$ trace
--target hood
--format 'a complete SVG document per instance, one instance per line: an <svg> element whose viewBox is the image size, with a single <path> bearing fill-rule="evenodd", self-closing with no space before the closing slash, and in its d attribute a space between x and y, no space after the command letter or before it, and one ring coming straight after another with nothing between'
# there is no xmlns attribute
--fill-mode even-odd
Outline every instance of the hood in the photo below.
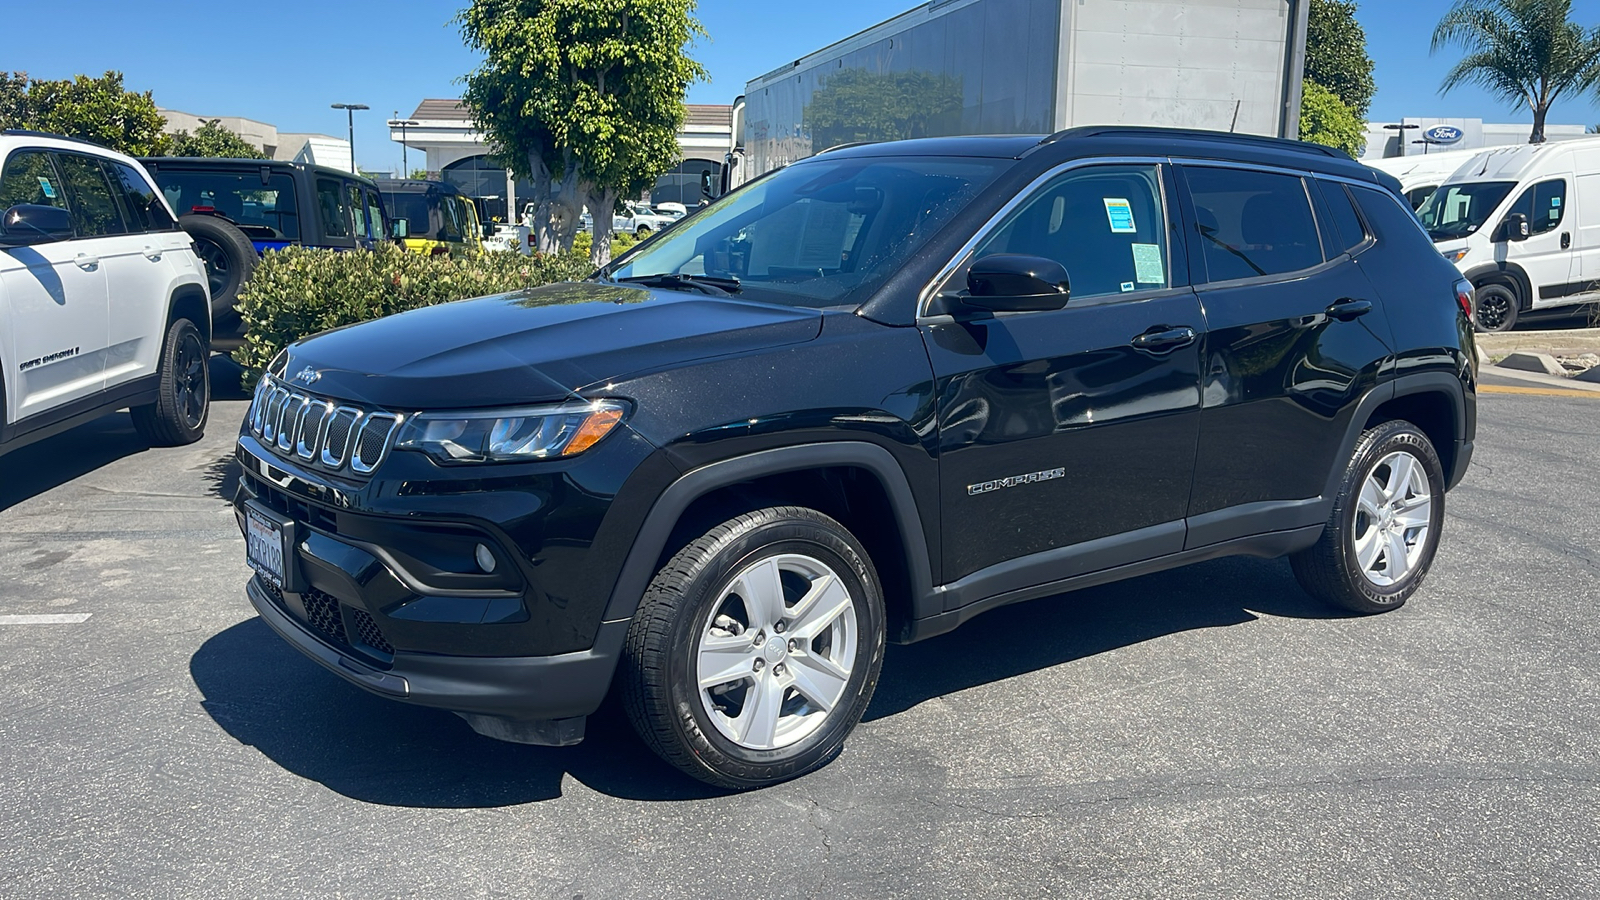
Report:
<svg viewBox="0 0 1600 900"><path fill-rule="evenodd" d="M624 285L581 282L549 285L527 291L442 304L338 329L291 346L283 375L290 383L326 396L402 410L493 406L566 399L579 389L649 369L808 341L819 335L822 318L820 311ZM296 377L309 368L316 375L311 383Z"/></svg>

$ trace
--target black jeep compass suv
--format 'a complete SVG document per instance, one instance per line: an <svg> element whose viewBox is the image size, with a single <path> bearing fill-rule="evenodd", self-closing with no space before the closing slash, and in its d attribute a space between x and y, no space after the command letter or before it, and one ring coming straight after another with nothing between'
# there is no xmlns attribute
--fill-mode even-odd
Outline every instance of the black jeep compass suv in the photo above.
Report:
<svg viewBox="0 0 1600 900"><path fill-rule="evenodd" d="M455 711L486 736L531 743L572 744L614 683L641 737L673 765L716 785L748 788L803 774L835 757L872 697L886 643L940 635L984 610L1229 554L1290 557L1301 585L1316 597L1366 614L1399 607L1424 580L1441 534L1445 494L1468 468L1476 422L1470 288L1432 246L1391 181L1337 153L1297 142L1156 129L1086 128L1049 136L932 139L835 149L750 183L583 282L447 304L321 335L288 348L262 377L236 450L244 472L236 507L254 571L248 597L276 632L333 672L381 696Z"/></svg>

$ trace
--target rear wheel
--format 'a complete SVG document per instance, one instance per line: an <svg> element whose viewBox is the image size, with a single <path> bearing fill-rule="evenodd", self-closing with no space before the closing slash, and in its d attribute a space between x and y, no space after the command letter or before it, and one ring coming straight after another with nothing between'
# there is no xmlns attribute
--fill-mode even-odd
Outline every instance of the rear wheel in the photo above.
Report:
<svg viewBox="0 0 1600 900"><path fill-rule="evenodd" d="M630 629L621 673L624 701L635 728L656 753L686 773L716 786L739 789L758 787L806 774L833 759L863 714L876 685L883 656L886 629L880 584L863 547L842 525L817 511L796 507L776 507L743 515L717 526L675 555L653 580Z"/></svg>
<svg viewBox="0 0 1600 900"><path fill-rule="evenodd" d="M651 227L644 225L639 225L635 231L635 237L642 240L651 233Z"/></svg>
<svg viewBox="0 0 1600 900"><path fill-rule="evenodd" d="M1473 322L1480 332L1501 332L1511 330L1516 324L1518 317L1518 302L1515 292L1505 284L1488 284L1475 289Z"/></svg>
<svg viewBox="0 0 1600 900"><path fill-rule="evenodd" d="M210 391L207 348L196 325L188 319L178 319L169 328L160 361L158 397L155 403L130 409L137 433L150 443L159 446L176 446L195 442L203 436L209 410Z"/></svg>
<svg viewBox="0 0 1600 900"><path fill-rule="evenodd" d="M1441 463L1428 437L1408 421L1390 421L1364 432L1347 469L1332 514L1317 544L1290 557L1293 570L1302 587L1315 598L1367 615L1398 608L1419 588L1430 567L1437 547L1444 514L1444 477Z"/></svg>

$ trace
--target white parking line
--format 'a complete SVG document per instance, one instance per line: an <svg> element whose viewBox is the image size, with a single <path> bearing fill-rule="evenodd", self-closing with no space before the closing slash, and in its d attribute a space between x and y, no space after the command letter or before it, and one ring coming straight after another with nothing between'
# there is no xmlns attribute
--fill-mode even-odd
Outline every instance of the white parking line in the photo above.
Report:
<svg viewBox="0 0 1600 900"><path fill-rule="evenodd" d="M42 625L65 624L79 624L88 620L92 614L86 613L78 614L49 614L27 615L0 615L0 626L9 625Z"/></svg>

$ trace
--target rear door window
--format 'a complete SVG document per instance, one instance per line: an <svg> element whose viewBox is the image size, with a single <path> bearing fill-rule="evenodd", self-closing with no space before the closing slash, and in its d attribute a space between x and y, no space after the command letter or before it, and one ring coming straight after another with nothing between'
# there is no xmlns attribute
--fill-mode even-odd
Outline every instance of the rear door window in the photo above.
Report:
<svg viewBox="0 0 1600 900"><path fill-rule="evenodd" d="M1327 256L1331 258L1359 247L1367 238L1365 227L1355 209L1346 187L1338 183L1317 179L1316 186L1320 190L1319 221L1324 217L1328 220L1324 226L1324 240Z"/></svg>
<svg viewBox="0 0 1600 900"><path fill-rule="evenodd" d="M325 236L332 238L351 238L351 216L342 182L328 178L320 178L316 181L319 216Z"/></svg>
<svg viewBox="0 0 1600 900"><path fill-rule="evenodd" d="M126 234L129 230L118 199L119 189L115 192L96 158L75 153L57 153L57 161L66 187L75 228L80 236L106 236Z"/></svg>
<svg viewBox="0 0 1600 900"><path fill-rule="evenodd" d="M1321 242L1302 178L1293 175L1240 169L1187 166L1185 170L1195 210L1197 232L1210 283L1284 274L1314 267L1323 263Z"/></svg>
<svg viewBox="0 0 1600 900"><path fill-rule="evenodd" d="M1069 171L1046 185L1011 213L1010 218L982 242L972 256L974 260L993 254L1019 254L1055 260L1067 269L1073 299L1164 289L1171 284L1168 261L1167 222L1159 168L1153 165L1097 166Z"/></svg>

